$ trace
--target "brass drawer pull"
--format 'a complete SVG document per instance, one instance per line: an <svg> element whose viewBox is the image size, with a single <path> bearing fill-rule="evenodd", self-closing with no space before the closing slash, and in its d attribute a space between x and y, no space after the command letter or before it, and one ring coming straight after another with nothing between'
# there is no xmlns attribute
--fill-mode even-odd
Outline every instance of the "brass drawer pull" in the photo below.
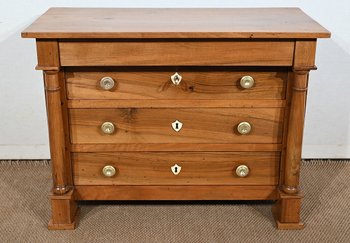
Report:
<svg viewBox="0 0 350 243"><path fill-rule="evenodd" d="M100 81L100 87L105 90L111 90L115 85L115 81L110 77L103 77Z"/></svg>
<svg viewBox="0 0 350 243"><path fill-rule="evenodd" d="M252 128L250 123L248 122L244 122L246 121L239 123L237 127L237 131L242 135L246 135L250 133L251 132L251 128Z"/></svg>
<svg viewBox="0 0 350 243"><path fill-rule="evenodd" d="M254 81L253 77L249 76L243 76L240 81L240 85L242 88L247 89L251 88L254 84L255 81Z"/></svg>
<svg viewBox="0 0 350 243"><path fill-rule="evenodd" d="M245 165L241 165L237 167L236 170L236 175L243 178L244 177L248 176L249 172L249 170L248 166Z"/></svg>
<svg viewBox="0 0 350 243"><path fill-rule="evenodd" d="M104 166L102 170L102 174L106 177L113 177L116 173L117 172L116 168L110 165L105 165L107 166Z"/></svg>
<svg viewBox="0 0 350 243"><path fill-rule="evenodd" d="M111 122L104 122L101 126L101 131L105 134L109 134L109 135L114 133L115 129L115 125Z"/></svg>
<svg viewBox="0 0 350 243"><path fill-rule="evenodd" d="M180 75L176 72L175 74L171 76L171 80L174 85L179 85L182 79L182 76Z"/></svg>

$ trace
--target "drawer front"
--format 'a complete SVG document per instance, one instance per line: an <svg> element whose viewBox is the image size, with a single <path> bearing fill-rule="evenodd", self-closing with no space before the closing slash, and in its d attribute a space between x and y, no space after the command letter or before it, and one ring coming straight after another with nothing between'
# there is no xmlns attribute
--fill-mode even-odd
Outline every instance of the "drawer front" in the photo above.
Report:
<svg viewBox="0 0 350 243"><path fill-rule="evenodd" d="M161 108L145 109L130 108L128 109L69 109L71 136L71 143L76 144L103 143L212 143L281 143L282 136L283 108L251 108L247 109L239 108L203 108L165 109ZM246 122L250 124L251 130L249 134L242 135L238 131L238 125L241 124L240 128L244 128L247 124L242 126L242 122ZM105 122L109 122L113 124L114 130L112 134L104 133L101 127Z"/></svg>
<svg viewBox="0 0 350 243"><path fill-rule="evenodd" d="M190 152L156 152L152 153L138 152L121 152L117 153L73 153L74 185L277 185L278 181L280 153L264 152L257 153L249 152L244 153L230 152L221 153L215 152L198 153ZM103 172L104 166L113 166L116 173L111 177L107 177ZM247 166L249 170L245 177L239 177L236 171L238 167ZM107 175L111 175L111 171L110 167L106 167Z"/></svg>
<svg viewBox="0 0 350 243"><path fill-rule="evenodd" d="M156 72L154 68L147 71L135 68L128 70L120 68L120 71L108 72L80 72L78 71L66 72L67 92L68 99L82 99L86 100L95 99L160 99L164 100L169 99L208 99L212 100L239 99L245 100L264 99L285 99L287 76L286 70L276 71L257 72L245 71L231 71L228 69L220 69L223 71L203 71L205 70L198 71L182 70L178 72L181 78L180 83L176 85L172 81L171 76L177 73L175 68L164 69ZM107 90L101 81L107 76L113 79L114 83L112 88ZM244 86L244 84L252 84L252 87Z"/></svg>
<svg viewBox="0 0 350 243"><path fill-rule="evenodd" d="M291 66L293 63L294 41L267 41L263 40L257 41L255 40L235 41L136 41L129 40L110 42L105 41L97 42L78 42L59 42L60 61L62 66L197 66L204 65L216 66L221 65L234 66Z"/></svg>

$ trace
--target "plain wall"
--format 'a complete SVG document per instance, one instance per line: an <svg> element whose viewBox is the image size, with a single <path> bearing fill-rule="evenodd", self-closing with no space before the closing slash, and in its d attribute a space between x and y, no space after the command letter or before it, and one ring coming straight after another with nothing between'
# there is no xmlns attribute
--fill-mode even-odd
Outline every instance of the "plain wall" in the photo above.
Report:
<svg viewBox="0 0 350 243"><path fill-rule="evenodd" d="M49 157L48 139L43 88L42 73L34 70L36 63L35 41L31 39L21 39L20 32L50 7L176 7L287 7L299 7L333 33L332 39L319 39L316 64L320 70L310 72L310 80L305 129L303 151L303 158L350 158L350 93L350 83L347 79L350 75L350 29L348 25L350 21L350 3L344 0L330 1L323 0L293 1L248 1L226 1L222 0L210 1L206 0L178 1L163 0L159 1L142 0L134 1L96 1L40 0L26 1L14 0L10 1L0 0L0 155L0 159L45 159Z"/></svg>

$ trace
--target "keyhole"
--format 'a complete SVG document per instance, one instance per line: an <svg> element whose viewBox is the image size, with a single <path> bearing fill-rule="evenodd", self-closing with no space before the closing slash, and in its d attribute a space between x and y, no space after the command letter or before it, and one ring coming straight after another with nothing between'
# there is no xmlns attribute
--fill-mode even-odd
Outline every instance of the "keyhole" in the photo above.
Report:
<svg viewBox="0 0 350 243"><path fill-rule="evenodd" d="M176 166L175 169L175 173L179 172L177 171L178 169Z"/></svg>
<svg viewBox="0 0 350 243"><path fill-rule="evenodd" d="M179 132L180 131L182 127L182 123L180 121L176 120L171 124L171 125L174 131L175 130L177 132Z"/></svg>

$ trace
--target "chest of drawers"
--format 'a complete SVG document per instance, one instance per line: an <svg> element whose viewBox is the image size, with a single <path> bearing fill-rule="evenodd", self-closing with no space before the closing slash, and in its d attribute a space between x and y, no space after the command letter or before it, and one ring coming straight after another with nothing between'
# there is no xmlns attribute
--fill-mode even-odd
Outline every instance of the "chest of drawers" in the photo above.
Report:
<svg viewBox="0 0 350 243"><path fill-rule="evenodd" d="M316 39L329 37L330 33L298 9L103 9L51 8L21 34L26 38L36 38L38 61L37 69L44 72L45 89L51 154L53 186L51 197L52 214L49 229L75 229L78 215L77 201L82 200L274 200L273 215L279 229L299 229L304 226L300 221L300 208L302 195L299 189L299 172L304 118L309 71L315 69Z"/></svg>

